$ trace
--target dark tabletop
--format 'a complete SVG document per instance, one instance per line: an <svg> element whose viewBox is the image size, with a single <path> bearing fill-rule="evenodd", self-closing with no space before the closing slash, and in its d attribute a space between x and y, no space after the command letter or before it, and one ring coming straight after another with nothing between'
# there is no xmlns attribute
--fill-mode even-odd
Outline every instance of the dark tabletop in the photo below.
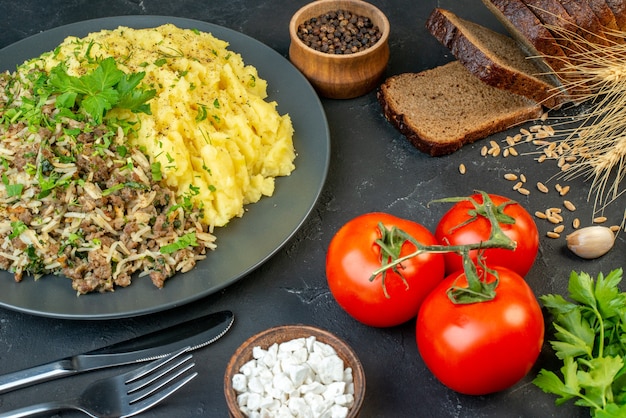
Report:
<svg viewBox="0 0 626 418"><path fill-rule="evenodd" d="M547 180L557 172L555 165L536 163L534 155L504 158L484 158L479 155L483 140L448 157L432 158L417 151L383 117L373 91L362 97L346 101L322 99L332 137L331 158L327 181L315 208L295 236L272 258L244 278L213 295L167 311L129 318L100 321L54 319L0 308L0 373L5 373L96 348L212 311L231 309L237 317L233 328L223 339L194 353L199 376L168 401L143 415L159 417L227 417L222 385L225 367L232 353L244 340L259 331L281 324L300 323L315 325L331 331L350 343L362 361L368 382L362 417L588 417L588 412L570 405L554 407L554 396L544 394L530 382L540 368L555 365L547 345L530 375L511 389L489 396L467 397L444 388L423 365L416 348L414 321L388 329L370 328L354 321L338 307L327 288L324 266L327 244L340 226L354 216L371 211L383 211L419 221L432 230L447 206L426 206L431 199L469 194L476 188L518 199L531 213L563 202L557 194L543 195L534 190L527 198L511 190L512 183L502 178L505 172L525 173L530 184ZM145 0L72 1L58 0L0 1L0 48L57 26L94 18L125 15L161 15L197 19L233 29L257 39L286 57L289 45L288 24L291 15L306 2L281 0L181 1ZM424 22L433 7L440 6L500 31L501 27L478 0L372 0L388 16L392 30L390 38L391 57L386 75L424 70L449 61L452 56L424 30ZM596 261L582 261L565 250L563 241L544 237L552 226L538 221L541 238L539 258L526 279L537 294L565 292L569 271L607 272L622 265L625 244L621 234L612 253ZM94 378L116 373L120 369L80 375L23 389L0 396L0 411L7 411L35 401L51 400L74 394ZM588 222L591 216L586 199L589 187L581 178L562 183L571 185L570 199L580 207L577 216ZM606 212L613 224L620 224L624 201L614 203ZM464 176L458 172L460 162L468 168ZM502 140L507 134L502 132L491 139ZM72 412L60 416L81 416Z"/></svg>

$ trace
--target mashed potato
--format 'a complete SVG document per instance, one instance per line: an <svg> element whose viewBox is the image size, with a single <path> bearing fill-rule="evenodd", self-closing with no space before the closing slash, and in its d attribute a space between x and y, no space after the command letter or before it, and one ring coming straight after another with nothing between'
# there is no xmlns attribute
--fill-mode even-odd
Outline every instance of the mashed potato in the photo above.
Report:
<svg viewBox="0 0 626 418"><path fill-rule="evenodd" d="M164 182L180 196L189 198L203 206L205 222L211 226L224 226L231 218L243 216L245 204L257 202L261 197L273 195L275 177L289 175L294 169L293 127L289 115L279 115L275 102L266 101L266 82L260 78L255 68L244 63L240 55L227 49L228 44L206 33L178 28L170 24L150 29L133 29L125 27L91 34L81 39L69 37L52 53L43 56L45 68L49 70L61 62L65 63L70 74L78 76L95 68L95 59L113 57L124 72L146 72L143 82L158 93L150 102L152 115L119 113L112 116L138 118L140 123L137 137L130 140L143 146L155 165L160 168Z"/></svg>

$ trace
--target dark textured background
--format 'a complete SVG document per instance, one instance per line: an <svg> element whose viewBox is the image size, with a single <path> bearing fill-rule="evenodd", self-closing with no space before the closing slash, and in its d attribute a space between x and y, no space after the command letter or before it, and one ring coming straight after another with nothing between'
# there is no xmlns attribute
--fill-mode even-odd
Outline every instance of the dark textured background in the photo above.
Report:
<svg viewBox="0 0 626 418"><path fill-rule="evenodd" d="M0 374L95 348L214 310L231 309L236 313L236 325L222 340L195 353L200 376L168 401L144 415L158 417L227 417L222 387L223 372L230 355L248 336L272 326L296 322L320 326L337 334L351 344L363 362L367 379L367 395L363 410L363 417L588 417L587 411L570 406L554 407L554 397L544 394L530 382L539 368L553 365L554 359L547 346L530 376L511 389L493 395L476 397L462 396L445 388L434 379L419 358L415 342L414 321L389 329L372 329L355 322L337 306L327 288L324 271L325 250L334 232L351 217L370 211L385 211L421 222L432 230L447 206L426 206L433 198L466 195L477 189L507 195L520 201L531 213L563 202L554 192L546 196L534 191L528 198L511 191L512 184L502 178L505 172L525 173L530 185L550 179L557 171L553 164L538 165L532 155L503 159L482 158L479 151L485 140L447 157L431 158L417 151L383 118L373 93L347 101L323 100L332 138L332 155L328 179L316 208L301 229L278 254L247 277L214 295L175 310L134 318L93 322L44 318L0 309ZM0 48L50 28L87 19L124 15L165 15L197 19L228 27L260 40L286 57L289 45L288 24L291 15L306 1L255 0L211 1L114 0L102 1L27 0L13 1L0 0ZM433 7L440 6L501 31L499 25L478 0L383 0L371 1L386 13L391 23L389 75L426 69L449 61L452 57L424 30L424 22ZM595 275L622 266L625 244L621 235L614 250L602 259L590 262L575 258L564 247L564 241L549 240L543 236L552 226L540 222L541 246L537 263L526 278L537 294L564 292L570 270L585 270ZM94 378L117 373L120 369L67 378L0 396L0 411L75 393ZM568 197L579 207L577 214L585 223L592 217L586 199L589 187L579 178L568 183L573 189ZM607 210L612 223L620 223L624 205L621 200ZM457 168L462 161L467 167L467 174L461 177ZM502 132L491 139L502 140L507 134ZM60 416L81 416L69 413ZM548 183L552 188L557 180Z"/></svg>

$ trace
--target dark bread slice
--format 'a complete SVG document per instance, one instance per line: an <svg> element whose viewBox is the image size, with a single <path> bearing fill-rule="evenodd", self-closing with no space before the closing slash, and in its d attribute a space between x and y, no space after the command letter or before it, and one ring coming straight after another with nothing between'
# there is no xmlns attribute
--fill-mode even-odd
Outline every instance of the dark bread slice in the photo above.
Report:
<svg viewBox="0 0 626 418"><path fill-rule="evenodd" d="M572 33L577 33L579 29L575 21L572 17L558 0L522 0L525 5L534 13L541 23L548 27L557 27ZM554 37L566 54L573 52L580 52L581 50L578 44L574 43L557 33L552 32Z"/></svg>
<svg viewBox="0 0 626 418"><path fill-rule="evenodd" d="M452 153L463 146L526 121L539 118L543 113L541 105L526 98L488 85L469 73L459 61L453 61L447 64L418 73L404 73L387 78L381 85L376 94L385 118L394 126L419 150L432 156L440 156Z"/></svg>
<svg viewBox="0 0 626 418"><path fill-rule="evenodd" d="M578 33L583 38L598 45L608 45L609 43L605 37L602 34L604 30L597 16L586 1L576 0L559 0L561 4L567 12L574 20L579 29Z"/></svg>
<svg viewBox="0 0 626 418"><path fill-rule="evenodd" d="M561 71L569 64L569 60L563 50L549 30L543 25L532 11L520 0L484 0L482 1L506 28L515 40L516 39L527 56L537 57L538 65L547 71L558 74Z"/></svg>
<svg viewBox="0 0 626 418"><path fill-rule="evenodd" d="M526 4L521 0L483 0L484 4L489 8L520 44L525 53L531 56L539 57L539 65L543 64L543 68L547 68L548 74L552 74L555 84L559 83L574 104L578 104L587 99L590 93L589 87L572 70L575 66L568 54L569 50L565 51L559 44L553 35Z"/></svg>
<svg viewBox="0 0 626 418"><path fill-rule="evenodd" d="M619 30L616 18L613 12L605 0L588 0L589 5L598 18L602 26L610 31Z"/></svg>
<svg viewBox="0 0 626 418"><path fill-rule="evenodd" d="M615 17L618 28L623 31L626 31L626 0L605 0L605 1Z"/></svg>
<svg viewBox="0 0 626 418"><path fill-rule="evenodd" d="M509 91L513 93L527 97L549 108L558 108L568 100L567 96L562 93L547 77L541 75L538 67L520 49L517 43L511 38L469 21L460 18L450 11L439 8L435 8L427 20L426 25L431 34L452 52L455 56L472 74L491 86Z"/></svg>

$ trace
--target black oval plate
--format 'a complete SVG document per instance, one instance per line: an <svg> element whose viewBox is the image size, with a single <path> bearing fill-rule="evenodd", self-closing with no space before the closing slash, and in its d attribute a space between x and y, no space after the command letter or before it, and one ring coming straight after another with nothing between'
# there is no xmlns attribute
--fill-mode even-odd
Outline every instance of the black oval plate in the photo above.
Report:
<svg viewBox="0 0 626 418"><path fill-rule="evenodd" d="M124 26L140 29L171 23L178 27L208 32L230 44L229 49L242 55L244 62L256 66L260 76L268 82L268 99L277 101L280 114L289 113L295 129L294 144L297 152L296 169L290 176L277 179L274 196L262 198L260 202L247 206L245 215L216 230L217 248L188 273L176 275L168 280L163 290L154 287L149 278L135 278L131 286L105 294L89 294L79 296L72 290L70 280L62 276L46 276L35 282L30 276L16 284L11 273L0 271L0 305L6 308L41 316L70 319L104 319L129 317L161 311L188 303L216 292L240 279L270 258L295 234L312 210L321 192L328 171L330 156L330 134L324 110L316 93L308 82L290 62L274 50L253 38L224 27L192 19L158 16L124 16L90 20L58 27L24 39L0 50L0 70L12 70L25 61L53 49L68 36L82 37L92 32Z"/></svg>

